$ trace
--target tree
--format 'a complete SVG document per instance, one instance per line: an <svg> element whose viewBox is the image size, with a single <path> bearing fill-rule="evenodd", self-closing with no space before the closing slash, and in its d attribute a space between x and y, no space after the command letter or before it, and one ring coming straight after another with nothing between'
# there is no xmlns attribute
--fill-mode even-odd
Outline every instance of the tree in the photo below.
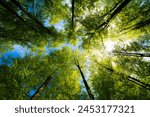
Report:
<svg viewBox="0 0 150 117"><path fill-rule="evenodd" d="M148 84L143 83L137 79L134 78L130 76L120 73L119 73L112 69L112 65L107 61L106 60L105 65L107 62L107 66L110 66L108 67L102 65L98 66L97 70L93 70L96 72L93 72L92 77L92 82L95 93L98 96L95 98L100 99L149 99L149 92L150 88L149 87L150 85ZM140 94L145 94L141 96ZM96 64L98 64L97 61ZM104 65L104 60L103 63Z"/></svg>

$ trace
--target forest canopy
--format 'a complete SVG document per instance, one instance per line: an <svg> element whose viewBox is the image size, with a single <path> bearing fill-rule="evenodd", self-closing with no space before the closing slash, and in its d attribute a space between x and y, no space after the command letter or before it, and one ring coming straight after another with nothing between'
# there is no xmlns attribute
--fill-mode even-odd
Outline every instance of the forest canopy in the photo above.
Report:
<svg viewBox="0 0 150 117"><path fill-rule="evenodd" d="M3 100L29 100L27 99L36 100L95 100L138 99L150 99L150 0L0 0L0 99Z"/></svg>

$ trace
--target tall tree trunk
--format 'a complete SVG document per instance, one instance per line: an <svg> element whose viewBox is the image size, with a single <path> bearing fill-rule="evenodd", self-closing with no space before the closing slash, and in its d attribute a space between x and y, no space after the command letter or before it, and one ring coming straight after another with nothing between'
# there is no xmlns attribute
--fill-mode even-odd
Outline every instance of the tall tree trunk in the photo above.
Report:
<svg viewBox="0 0 150 117"><path fill-rule="evenodd" d="M53 77L49 76L47 78L36 91L32 97L29 99L33 100L37 98L37 97L45 87L47 87L50 82L52 78Z"/></svg>
<svg viewBox="0 0 150 117"><path fill-rule="evenodd" d="M108 15L108 18L106 19L107 20L101 23L99 23L101 24L97 26L93 33L91 33L91 38L93 38L96 32L99 30L99 34L101 32L108 27L110 21L114 18L116 18L114 17L122 11L122 9L132 0L124 0L124 1L120 3L120 0L110 11L110 13L107 13L102 16L103 17L104 15L104 17ZM105 48L103 41L103 39L101 39L103 47ZM98 29L102 28L101 29L101 30Z"/></svg>
<svg viewBox="0 0 150 117"><path fill-rule="evenodd" d="M143 53L137 52L139 53L133 52L113 52L115 55L119 55L130 56L143 57L150 57L150 53Z"/></svg>
<svg viewBox="0 0 150 117"><path fill-rule="evenodd" d="M77 66L78 68L82 77L86 90L90 98L90 99L95 100L94 95L92 93L90 88L88 84L82 71L80 66L78 64Z"/></svg>
<svg viewBox="0 0 150 117"><path fill-rule="evenodd" d="M132 0L124 0L114 11L111 15L111 16L109 20L110 20L116 16L117 14L121 12L121 10Z"/></svg>
<svg viewBox="0 0 150 117"><path fill-rule="evenodd" d="M126 79L144 88L148 90L150 90L150 88L149 84L142 83L132 79L134 78L129 76L128 75L128 79Z"/></svg>
<svg viewBox="0 0 150 117"><path fill-rule="evenodd" d="M77 67L82 77L83 81L84 84L87 92L90 98L90 99L95 100L94 95L92 93L90 88L88 84L82 71L78 60L74 57L74 60L75 64Z"/></svg>
<svg viewBox="0 0 150 117"><path fill-rule="evenodd" d="M74 0L72 0L72 28L74 31Z"/></svg>
<svg viewBox="0 0 150 117"><path fill-rule="evenodd" d="M104 30L108 25L111 20L118 14L122 11L122 9L132 0L124 0L124 1L115 5L110 11L110 13L105 14L107 15L103 15L105 16L110 14L110 15L107 19L107 20L103 22L98 26L97 27L93 33L91 37L93 37L94 36L96 31L100 29L99 28L103 27L100 31L100 32ZM120 2L120 1L119 0L119 2ZM111 14L111 12L112 12L112 13Z"/></svg>

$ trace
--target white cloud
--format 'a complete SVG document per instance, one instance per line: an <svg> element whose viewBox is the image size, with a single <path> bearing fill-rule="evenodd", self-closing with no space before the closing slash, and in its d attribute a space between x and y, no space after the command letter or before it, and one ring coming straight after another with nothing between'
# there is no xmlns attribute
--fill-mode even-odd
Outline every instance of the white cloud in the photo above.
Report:
<svg viewBox="0 0 150 117"><path fill-rule="evenodd" d="M16 51L21 57L23 57L27 54L31 52L30 51L27 47L24 47L20 45L15 45L13 46L14 50L12 51Z"/></svg>

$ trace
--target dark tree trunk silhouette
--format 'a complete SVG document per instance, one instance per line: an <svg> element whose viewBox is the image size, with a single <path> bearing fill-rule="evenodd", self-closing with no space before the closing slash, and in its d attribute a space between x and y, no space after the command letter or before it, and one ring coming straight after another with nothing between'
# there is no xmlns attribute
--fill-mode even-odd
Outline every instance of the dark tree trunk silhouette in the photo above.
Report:
<svg viewBox="0 0 150 117"><path fill-rule="evenodd" d="M74 29L74 0L72 0L72 29Z"/></svg>
<svg viewBox="0 0 150 117"><path fill-rule="evenodd" d="M150 19L146 19L148 20L143 20L129 27L123 29L122 31L126 30L130 30L128 31L133 30L139 29L143 27L148 26L150 25ZM134 20L134 19L133 18L133 20Z"/></svg>
<svg viewBox="0 0 150 117"><path fill-rule="evenodd" d="M77 60L74 58L75 63L82 77L83 81L84 84L87 92L90 98L90 99L95 100L94 95L93 95L89 86L87 82L83 73L79 64L78 60Z"/></svg>
<svg viewBox="0 0 150 117"><path fill-rule="evenodd" d="M111 20L118 14L122 11L122 9L132 0L124 0L124 1L120 3L120 0L119 3L114 6L110 11L111 12L104 15L105 16L110 15L105 22L102 23L98 26L97 27L93 33L92 33L91 37L93 37L96 31L100 29L101 27L102 29L101 28L100 32L104 30L108 25Z"/></svg>
<svg viewBox="0 0 150 117"><path fill-rule="evenodd" d="M32 97L29 99L33 100L37 98L37 97L45 87L47 87L50 82L52 78L53 77L49 76L47 78L36 91Z"/></svg>
<svg viewBox="0 0 150 117"><path fill-rule="evenodd" d="M110 20L116 16L117 14L121 12L121 10L132 0L124 0L116 9L115 11L114 9L114 11L111 15L110 19L108 20Z"/></svg>
<svg viewBox="0 0 150 117"><path fill-rule="evenodd" d="M150 53L146 53L134 52L114 52L113 51L114 55L118 55L129 56L142 57L150 57Z"/></svg>

